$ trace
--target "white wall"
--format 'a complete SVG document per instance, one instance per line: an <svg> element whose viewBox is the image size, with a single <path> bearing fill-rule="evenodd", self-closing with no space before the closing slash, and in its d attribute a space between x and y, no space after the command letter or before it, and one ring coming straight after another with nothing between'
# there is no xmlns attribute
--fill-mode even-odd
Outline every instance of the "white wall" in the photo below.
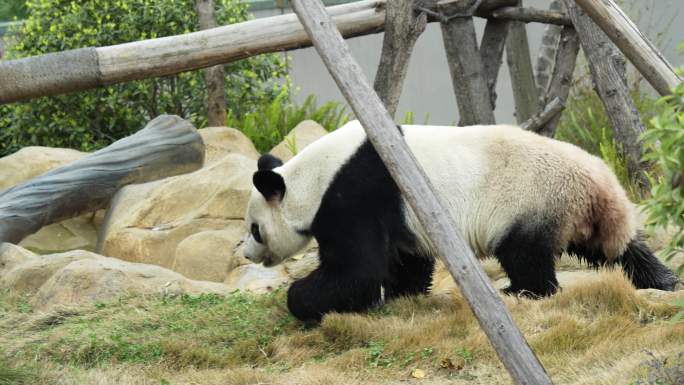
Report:
<svg viewBox="0 0 684 385"><path fill-rule="evenodd" d="M408 73L398 111L397 118L401 121L406 111L414 111L416 123L422 122L424 115L429 114L429 123L434 124L451 124L458 121L458 115L444 51L439 24L431 23L424 34L419 38L412 56ZM667 58L675 65L683 65L684 61L676 49L679 42L684 41L684 24L679 18L684 16L684 0L624 0L624 9L633 17L644 33L660 46ZM320 102L331 100L343 101L343 98L314 49L308 48L290 52L291 62L291 77L295 85L299 86L301 90L298 96L300 100L313 93ZM382 33L347 40L355 57L372 83L377 67L382 45ZM504 61L497 86L498 100L496 114L497 121L501 123L514 122L512 94L508 69ZM528 24L528 32L533 59L536 57L544 26L540 24ZM548 8L549 0L526 0L524 5L539 8ZM476 26L480 38L484 27L484 20L477 19ZM279 13L276 11L263 11L258 13L259 17Z"/></svg>

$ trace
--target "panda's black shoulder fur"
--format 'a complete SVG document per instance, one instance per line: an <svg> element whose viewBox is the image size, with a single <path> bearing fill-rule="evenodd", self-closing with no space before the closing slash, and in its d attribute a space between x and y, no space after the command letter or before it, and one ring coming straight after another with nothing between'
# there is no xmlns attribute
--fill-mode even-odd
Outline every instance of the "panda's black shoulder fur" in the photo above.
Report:
<svg viewBox="0 0 684 385"><path fill-rule="evenodd" d="M384 288L385 298L426 292L430 284L435 259L416 253L416 238L405 222L403 201L399 190L373 146L366 140L338 171L323 196L310 230L318 242L321 265L317 271L293 284L288 295L288 305L293 314L303 320L318 320L328 311L358 311L367 309L370 303L378 304L382 301L381 292Z"/></svg>

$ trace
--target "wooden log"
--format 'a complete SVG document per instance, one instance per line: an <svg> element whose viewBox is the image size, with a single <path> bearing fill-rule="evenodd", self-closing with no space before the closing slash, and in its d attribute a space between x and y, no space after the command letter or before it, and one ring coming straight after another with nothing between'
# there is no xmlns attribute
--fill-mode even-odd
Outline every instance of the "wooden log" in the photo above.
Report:
<svg viewBox="0 0 684 385"><path fill-rule="evenodd" d="M605 107L606 112L612 125L614 139L620 144L625 155L630 176L647 184L647 180L641 171L641 146L639 138L645 129L628 89L624 66L625 62L617 47L610 41L606 35L578 6L574 0L563 0L568 13L572 20L578 35L584 53L587 58L595 87Z"/></svg>
<svg viewBox="0 0 684 385"><path fill-rule="evenodd" d="M556 11L536 9L530 7L526 8L518 7L503 7L493 11L489 17L496 19L516 20L517 21L526 23L535 22L562 26L565 25L572 25L571 20L564 13Z"/></svg>
<svg viewBox="0 0 684 385"><path fill-rule="evenodd" d="M18 243L25 237L37 231L44 226L85 213L104 208L117 191L125 185L150 181L197 170L203 165L205 149L202 139L192 124L176 116L162 115L149 122L145 128L133 135L120 140L101 150L67 165L55 169L0 193L0 242Z"/></svg>
<svg viewBox="0 0 684 385"><path fill-rule="evenodd" d="M487 21L480 46L480 53L484 72L484 76L488 87L492 111L496 110L496 104L497 96L496 87L499 71L502 64L505 45L510 24L510 21L504 20L491 19Z"/></svg>
<svg viewBox="0 0 684 385"><path fill-rule="evenodd" d="M572 84L574 72L580 47L579 39L575 30L573 27L563 27L557 49L554 68L551 80L543 98L543 103L547 103L551 100L558 98L564 101L568 99L569 94ZM543 135L554 138L561 115L562 114L558 114L548 121L538 132Z"/></svg>
<svg viewBox="0 0 684 385"><path fill-rule="evenodd" d="M425 30L427 23L427 17L425 13L414 14L415 0L393 0L387 4L385 30L381 55L379 65L374 84L375 89L391 116L394 116L399 102L411 55L414 45L418 38Z"/></svg>
<svg viewBox="0 0 684 385"><path fill-rule="evenodd" d="M222 64L204 69L204 76L207 89L207 116L208 126L225 126L227 120L225 94L225 75ZM195 7L197 13L200 29L204 30L217 27L216 20L214 14L214 0L196 0Z"/></svg>
<svg viewBox="0 0 684 385"><path fill-rule="evenodd" d="M551 384L550 379L529 346L471 250L463 238L459 235L444 203L439 199L425 173L419 165L397 129L395 124L366 79L358 63L354 60L348 47L330 19L319 0L293 0L294 9L311 37L318 52L343 94L362 123L370 140L426 231L431 241L443 259L507 370L517 384Z"/></svg>
<svg viewBox="0 0 684 385"><path fill-rule="evenodd" d="M494 124L495 120L492 108L490 95L478 46L474 24L472 17L454 17L440 23L451 77L457 101L461 126L481 124ZM442 14L447 16L467 12L473 6L474 0L459 0L439 3Z"/></svg>
<svg viewBox="0 0 684 385"><path fill-rule="evenodd" d="M545 26L534 70L535 74L535 80L540 98L540 105L544 104L546 100L542 100L547 89L550 81L556 60L557 51L559 47L561 31L562 27L557 25L550 24ZM552 10L561 11L561 0L553 0L549 7Z"/></svg>
<svg viewBox="0 0 684 385"><path fill-rule="evenodd" d="M576 4L580 6L586 13L594 21L640 72L661 95L670 95L673 89L681 83L682 79L676 73L673 67L651 42L643 35L635 25L613 0L576 0Z"/></svg>
<svg viewBox="0 0 684 385"><path fill-rule="evenodd" d="M539 132L550 120L559 115L561 111L565 108L565 101L557 97L556 97L548 105L547 104L543 110L536 114L527 121L519 126L524 129L535 132Z"/></svg>
<svg viewBox="0 0 684 385"><path fill-rule="evenodd" d="M535 81L525 23L517 21L511 22L506 44L506 50L507 60L513 91L515 106L515 115L518 123L524 122L532 117L539 110L539 100Z"/></svg>
<svg viewBox="0 0 684 385"><path fill-rule="evenodd" d="M311 42L294 14L289 14L254 20L191 33L97 48L85 48L9 61L0 61L0 104L8 103L36 97L52 95L88 89L127 81L168 75L234 61L260 54L310 46ZM333 18L344 35L348 37L381 32L384 24L384 0L365 0L348 4L330 7Z"/></svg>

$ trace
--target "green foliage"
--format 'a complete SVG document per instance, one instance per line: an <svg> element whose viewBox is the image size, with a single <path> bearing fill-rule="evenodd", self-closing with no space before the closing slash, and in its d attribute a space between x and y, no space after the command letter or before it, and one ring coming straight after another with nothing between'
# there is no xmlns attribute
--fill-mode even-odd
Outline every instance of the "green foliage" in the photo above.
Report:
<svg viewBox="0 0 684 385"><path fill-rule="evenodd" d="M381 340L376 341L369 341L369 342L366 348L366 361L368 366L372 368L389 368L395 363L396 359L393 354L385 352L386 342Z"/></svg>
<svg viewBox="0 0 684 385"><path fill-rule="evenodd" d="M194 71L166 77L129 82L73 94L39 98L26 102L0 107L0 155L8 154L28 145L42 145L75 148L88 151L101 147L142 128L147 121L163 113L175 114L191 120L198 128L206 125L207 93L202 72ZM193 1L161 0L86 0L82 1L60 0L28 0L27 5L31 15L15 33L19 37L8 47L7 58L11 59L92 46L102 46L191 32L199 29ZM226 94L231 115L239 119L263 104L268 104L280 94L280 81L286 77L286 65L281 56L273 54L254 57L226 65ZM216 18L220 26L249 19L247 5L237 0L217 0Z"/></svg>
<svg viewBox="0 0 684 385"><path fill-rule="evenodd" d="M658 173L652 182L651 198L646 201L646 208L649 215L648 222L651 226L673 227L675 233L664 252L665 258L670 259L678 252L684 251L684 83L677 87L672 95L662 98L658 103L663 107L661 114L652 119L652 127L643 136L643 142L651 148L646 152L645 159L654 163L658 168ZM684 272L684 264L678 268L680 272Z"/></svg>
<svg viewBox="0 0 684 385"><path fill-rule="evenodd" d="M633 200L639 200L641 196L639 185L629 176L626 160L622 153L621 147L613 138L613 132L608 128L610 124L600 100L593 91L580 88L570 100L567 109L563 114L555 138L567 142L575 144L592 154L601 157L617 176L619 181Z"/></svg>
<svg viewBox="0 0 684 385"><path fill-rule="evenodd" d="M228 113L227 125L242 130L253 142L259 152L266 152L284 139L287 134L300 122L308 119L316 121L328 131L333 131L349 121L351 116L342 104L335 102L328 102L319 107L313 95L308 96L301 105L290 101L287 87L283 87L279 94L269 103L256 106L254 110L241 116L233 113ZM294 146L294 142L288 142L289 146ZM297 148L291 148L295 154Z"/></svg>
<svg viewBox="0 0 684 385"><path fill-rule="evenodd" d="M3 0L0 4L0 22L5 21L11 21L25 18L27 14L26 0Z"/></svg>

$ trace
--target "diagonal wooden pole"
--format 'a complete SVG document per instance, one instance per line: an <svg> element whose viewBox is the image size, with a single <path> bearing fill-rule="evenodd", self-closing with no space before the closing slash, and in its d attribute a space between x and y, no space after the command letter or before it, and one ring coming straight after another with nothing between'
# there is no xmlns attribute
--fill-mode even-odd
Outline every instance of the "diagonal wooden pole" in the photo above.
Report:
<svg viewBox="0 0 684 385"><path fill-rule="evenodd" d="M445 206L435 193L434 189L398 131L394 122L371 87L357 62L353 59L350 50L319 0L293 0L293 7L330 73L364 127L368 137L412 208L453 276L501 360L516 384L551 384L549 377L531 349L469 247L462 237L458 234Z"/></svg>
<svg viewBox="0 0 684 385"><path fill-rule="evenodd" d="M677 75L673 67L657 49L639 30L635 25L613 0L574 0L603 31L658 92L662 95L668 95L682 82L682 78Z"/></svg>

